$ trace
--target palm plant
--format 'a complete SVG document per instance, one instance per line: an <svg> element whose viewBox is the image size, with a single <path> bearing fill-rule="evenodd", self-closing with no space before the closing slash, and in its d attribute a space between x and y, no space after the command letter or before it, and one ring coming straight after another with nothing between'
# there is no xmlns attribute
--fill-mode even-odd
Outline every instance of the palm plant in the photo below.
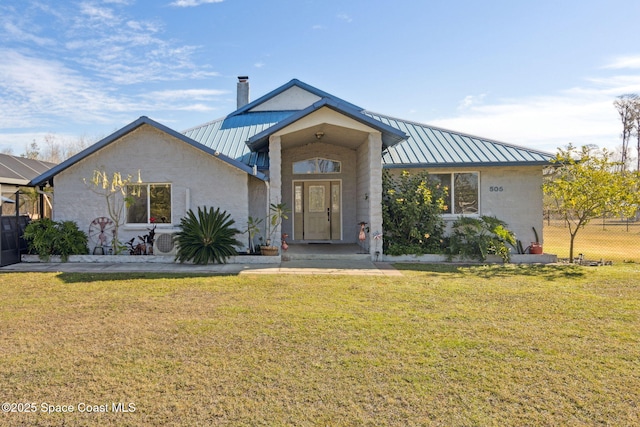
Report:
<svg viewBox="0 0 640 427"><path fill-rule="evenodd" d="M70 255L87 254L88 252L87 244L88 238L85 232L79 229L76 223L72 221L68 221L56 222L48 218L42 218L38 220L30 223L26 227L23 235L24 239L28 242L29 250L38 254L41 259L49 261L51 255L60 255L62 261L67 262Z"/></svg>
<svg viewBox="0 0 640 427"><path fill-rule="evenodd" d="M196 264L221 263L226 263L228 257L238 254L235 247L242 245L235 237L240 231L233 227L234 221L226 211L222 211L218 208L214 210L213 207L202 209L198 207L197 215L190 209L180 223L181 231L176 234L177 252L176 259L182 263L186 261L191 261Z"/></svg>

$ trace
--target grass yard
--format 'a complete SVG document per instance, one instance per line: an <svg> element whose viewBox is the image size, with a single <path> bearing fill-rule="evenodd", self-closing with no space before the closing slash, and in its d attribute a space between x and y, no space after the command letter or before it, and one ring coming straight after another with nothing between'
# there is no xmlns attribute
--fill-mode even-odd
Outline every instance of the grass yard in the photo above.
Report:
<svg viewBox="0 0 640 427"><path fill-rule="evenodd" d="M33 413L2 412L0 425L75 426L147 425L194 426L223 425L348 425L539 426L564 425L625 426L640 425L640 265L623 264L610 267L546 266L523 267L513 266L468 267L399 265L403 277L291 276L163 277L148 275L119 275L0 273L0 400L37 410ZM61 411L63 405L73 405L74 413L42 413L43 403ZM112 403L123 405L135 412L114 412ZM79 412L89 406L107 413Z"/></svg>
<svg viewBox="0 0 640 427"><path fill-rule="evenodd" d="M640 223L630 223L627 227L626 223L608 224L603 227L602 223L595 219L583 229L579 230L575 240L574 254L577 258L579 253L583 253L587 259L596 260L602 259L617 262L630 262L640 263ZM544 233L544 252L548 253L557 254L559 258L569 258L570 231L563 226L560 220L548 226L545 222Z"/></svg>

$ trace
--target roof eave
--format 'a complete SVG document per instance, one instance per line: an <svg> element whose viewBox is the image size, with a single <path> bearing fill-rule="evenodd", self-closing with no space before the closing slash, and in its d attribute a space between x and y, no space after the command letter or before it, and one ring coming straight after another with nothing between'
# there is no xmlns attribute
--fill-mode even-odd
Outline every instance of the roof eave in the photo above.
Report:
<svg viewBox="0 0 640 427"><path fill-rule="evenodd" d="M0 180L0 184L23 186L30 186L30 181L27 179L7 178L3 178Z"/></svg>
<svg viewBox="0 0 640 427"><path fill-rule="evenodd" d="M416 168L427 169L460 168L494 167L501 166L501 167L518 166L552 166L552 161L511 161L509 162L470 162L466 163L462 162L448 163L421 163L383 164L383 168L388 169L409 169Z"/></svg>

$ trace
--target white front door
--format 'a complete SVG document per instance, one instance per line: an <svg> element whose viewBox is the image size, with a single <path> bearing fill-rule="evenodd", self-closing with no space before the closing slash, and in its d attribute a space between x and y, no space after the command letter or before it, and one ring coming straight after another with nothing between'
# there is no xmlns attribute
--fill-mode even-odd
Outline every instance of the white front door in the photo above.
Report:
<svg viewBox="0 0 640 427"><path fill-rule="evenodd" d="M296 240L341 240L341 207L340 181L305 181L294 183L296 211L294 219L295 235Z"/></svg>

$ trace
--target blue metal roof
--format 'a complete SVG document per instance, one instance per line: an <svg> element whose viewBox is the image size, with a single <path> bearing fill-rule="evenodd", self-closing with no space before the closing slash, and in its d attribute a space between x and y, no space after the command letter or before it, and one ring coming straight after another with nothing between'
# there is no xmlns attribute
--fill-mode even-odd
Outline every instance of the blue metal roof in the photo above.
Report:
<svg viewBox="0 0 640 427"><path fill-rule="evenodd" d="M259 169L268 169L268 152L253 152L247 143L253 136L276 125L280 122L297 113L297 111L269 111L267 112L250 112L239 115L231 115L219 120L210 122L187 130L183 133L188 137L213 150L218 151L241 162L250 166L256 165Z"/></svg>
<svg viewBox="0 0 640 427"><path fill-rule="evenodd" d="M537 165L549 164L554 155L501 142L370 112L295 79L293 80L232 113L225 118L185 131L185 135L209 147L250 166L256 165L260 169L268 169L268 156L265 149L269 135L326 106L381 131L383 135L383 148L382 159L384 167L423 167ZM322 98L304 110L294 111L279 111L249 112L255 107L284 92L295 85Z"/></svg>
<svg viewBox="0 0 640 427"><path fill-rule="evenodd" d="M42 185L63 170L144 124L148 124L249 173L253 171L253 166L263 170L268 169L268 154L265 143L272 133L323 107L327 107L380 131L383 139L382 163L386 168L485 166L530 165L548 165L553 158L552 154L396 118L366 111L350 103L297 80L294 79L255 101L237 110L224 118L186 130L181 134L144 116L60 164L50 169L31 181L31 185ZM319 97L319 101L303 110L250 112L253 108L284 92L295 85ZM266 181L266 176L259 172L257 177Z"/></svg>
<svg viewBox="0 0 640 427"><path fill-rule="evenodd" d="M366 111L363 113L381 122L400 130L410 136L406 140L385 150L382 159L384 167L391 168L422 167L480 166L539 165L549 164L554 155L548 153L488 139L418 123L403 120Z"/></svg>

